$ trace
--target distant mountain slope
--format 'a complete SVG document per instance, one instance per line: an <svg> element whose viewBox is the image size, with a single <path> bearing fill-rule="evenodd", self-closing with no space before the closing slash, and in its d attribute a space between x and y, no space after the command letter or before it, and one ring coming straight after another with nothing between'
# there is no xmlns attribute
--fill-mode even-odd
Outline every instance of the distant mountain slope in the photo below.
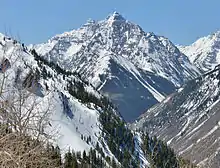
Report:
<svg viewBox="0 0 220 168"><path fill-rule="evenodd" d="M127 122L133 120L141 114L142 112L156 103L162 101L166 95L172 93L175 89L183 84L188 80L196 77L199 73L195 66L191 64L186 56L179 51L177 47L170 42L167 38L150 33L146 33L137 25L130 22L121 16L119 13L115 12L103 21L89 21L79 29L57 35L46 42L47 43L31 46L41 55L48 60L57 63L67 70L74 71L80 73L82 77L90 82L94 86L112 99Z"/></svg>
<svg viewBox="0 0 220 168"><path fill-rule="evenodd" d="M220 31L219 31L205 37L203 37L199 39L191 45L187 46L179 46L180 51L186 55L192 63L196 65L199 69L203 71L207 71L212 69L218 64L220 64Z"/></svg>
<svg viewBox="0 0 220 168"><path fill-rule="evenodd" d="M170 95L162 102L154 106L137 119L132 125L133 129L142 129L150 132L150 135L155 135L164 140L172 147L174 148L176 152L195 163L205 167L219 168L220 164L220 141L219 137L220 133L220 112L219 114L220 106L219 98L220 92L220 69L219 67L214 70L194 80L189 81L186 85L177 92Z"/></svg>

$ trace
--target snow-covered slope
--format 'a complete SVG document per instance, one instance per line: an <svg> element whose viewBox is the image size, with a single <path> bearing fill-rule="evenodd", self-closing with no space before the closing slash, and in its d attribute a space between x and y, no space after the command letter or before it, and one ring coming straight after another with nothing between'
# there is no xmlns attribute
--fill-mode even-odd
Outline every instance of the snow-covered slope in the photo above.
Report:
<svg viewBox="0 0 220 168"><path fill-rule="evenodd" d="M193 162L204 167L219 168L220 162L220 137L219 139L220 131L220 112L219 114L220 106L220 69L219 67L214 70L194 80L190 81L182 88L177 92L170 95L161 103L154 106L136 120L132 125L133 129L142 129L148 131L151 135L155 135L164 140L172 147L174 148L176 152L192 161Z"/></svg>
<svg viewBox="0 0 220 168"><path fill-rule="evenodd" d="M124 118L128 121L133 120L146 109L158 102L162 101L166 95L172 93L176 87L181 86L184 82L197 76L199 72L190 62L186 56L179 51L177 47L170 42L167 38L150 33L146 33L137 25L130 22L121 16L119 13L115 12L104 20L100 21L89 21L79 29L57 35L49 40L45 43L32 46L40 54L45 58L58 64L68 70L79 72L84 79L88 80L91 84L110 97L116 105ZM136 105L132 104L136 100Z"/></svg>
<svg viewBox="0 0 220 168"><path fill-rule="evenodd" d="M178 46L181 52L188 56L189 60L194 64L200 69L203 71L207 71L213 69L216 65L220 64L220 31L218 31L214 33L205 37L203 37L199 39L191 45L187 46Z"/></svg>
<svg viewBox="0 0 220 168"><path fill-rule="evenodd" d="M103 124L100 119L101 114L104 116L106 108L108 111L108 115L112 116L110 122L105 124L111 125L111 121L115 124L122 121L115 110L109 105L100 101L105 100L103 96L90 85L83 81L78 74L63 70L58 65L42 59L33 51L35 50L30 51L23 45L16 41L1 34L0 35L0 84L4 91L0 93L0 99L1 103L11 99L12 93L15 94L14 91L21 87L27 92L31 99L26 100L27 104L31 104L32 99L37 102L33 109L40 114L46 109L50 109L48 124L46 124L46 128L44 131L54 135L53 142L59 145L63 153L70 148L76 151L88 151L92 148L96 148L97 143L104 153L104 155L115 159L120 164L113 152L108 145L109 136L115 138L115 136L109 135L108 131L104 129ZM148 163L146 159L143 155L141 150L138 145L135 150L141 154L139 159L142 164L141 167L146 167ZM132 139L128 145L127 141L123 144L129 146L125 149L129 151L130 144L141 143L139 139L135 141ZM127 132L123 132L124 136L130 135L131 131L126 128L126 124L120 126ZM121 146L120 151L122 152L125 150ZM130 153L133 158L135 154ZM91 102L87 99L91 98ZM24 107L24 114L26 109Z"/></svg>
<svg viewBox="0 0 220 168"><path fill-rule="evenodd" d="M80 138L81 134L85 136L91 136L93 140L94 145L97 141L101 131L100 128L100 124L98 120L99 115L97 110L93 108L90 109L76 99L71 96L65 89L67 83L65 79L64 81L62 75L57 75L56 72L47 66L46 66L48 74L51 72L52 78L45 80L41 79L39 82L42 86L41 90L45 94L39 98L37 92L35 97L40 101L46 103L48 98L52 102L50 103L53 108L54 112L51 117L51 124L58 132L57 137L58 135L57 141L60 145L62 149L72 147L76 150L89 150L92 145L88 145L84 140L83 142ZM20 80L24 80L28 74L30 70L38 68L37 62L32 54L24 47L20 44L10 38L6 37L1 34L0 37L0 56L1 64L4 59L9 59L11 66L5 73L1 73L1 85L3 81L2 80L3 74L7 74L7 79L4 83L5 87L13 87L13 82L16 77L18 69L23 73L19 76ZM67 115L63 106L63 102L67 103L70 109L70 114ZM48 91L45 91L46 84L49 89ZM60 91L57 92L51 92L56 89ZM70 78L78 79L72 76ZM94 91L91 86L90 90Z"/></svg>

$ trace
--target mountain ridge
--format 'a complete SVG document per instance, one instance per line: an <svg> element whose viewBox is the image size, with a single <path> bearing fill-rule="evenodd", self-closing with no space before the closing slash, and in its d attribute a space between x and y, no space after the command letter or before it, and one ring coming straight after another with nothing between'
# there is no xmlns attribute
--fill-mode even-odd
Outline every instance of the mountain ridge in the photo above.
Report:
<svg viewBox="0 0 220 168"><path fill-rule="evenodd" d="M178 46L178 47L182 53L184 53L194 65L198 67L201 71L205 72L213 69L216 65L220 64L220 31L217 31L207 36L202 37L197 40L192 44L188 46Z"/></svg>
<svg viewBox="0 0 220 168"><path fill-rule="evenodd" d="M47 43L32 46L40 55L50 61L56 62L62 67L68 70L80 73L84 79L88 80L91 84L107 95L112 92L114 96L109 98L117 105L122 115L127 121L132 120L145 110L163 99L166 95L171 93L187 81L195 77L200 73L195 66L190 63L187 57L178 50L175 45L166 38L150 33L145 33L140 26L132 23L122 17L119 13L115 12L104 20L100 21L90 21L83 25L81 28L52 37ZM139 101L139 107L133 107L129 104L135 100ZM163 85L167 86L167 89L162 86ZM115 99L115 95L119 96ZM133 95L133 98L128 95ZM140 89L135 89L135 87Z"/></svg>
<svg viewBox="0 0 220 168"><path fill-rule="evenodd" d="M152 107L138 118L131 126L134 129L140 129L149 132L151 136L155 135L164 140L179 154L191 160L191 162L203 167L208 167L219 168L219 130L220 130L219 123L220 117L218 112L219 108L220 74L220 68L216 67L215 69L189 82L182 88L170 95L162 102Z"/></svg>

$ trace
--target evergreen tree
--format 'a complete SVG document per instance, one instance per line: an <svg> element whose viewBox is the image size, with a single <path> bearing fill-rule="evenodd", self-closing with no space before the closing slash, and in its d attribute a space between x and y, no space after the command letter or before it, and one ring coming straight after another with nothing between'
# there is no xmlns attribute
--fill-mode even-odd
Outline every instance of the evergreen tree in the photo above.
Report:
<svg viewBox="0 0 220 168"><path fill-rule="evenodd" d="M69 150L66 154L65 152L64 161L64 168L73 168L73 159L71 151L70 153L70 148Z"/></svg>

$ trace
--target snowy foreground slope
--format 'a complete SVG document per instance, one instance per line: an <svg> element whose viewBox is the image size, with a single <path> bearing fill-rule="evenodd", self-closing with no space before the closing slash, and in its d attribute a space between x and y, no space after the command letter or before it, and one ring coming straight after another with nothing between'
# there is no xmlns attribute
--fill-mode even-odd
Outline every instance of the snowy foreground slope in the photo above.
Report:
<svg viewBox="0 0 220 168"><path fill-rule="evenodd" d="M170 95L161 103L154 106L137 119L132 125L133 129L142 129L150 132L151 135L155 135L164 140L172 147L174 148L176 152L192 161L193 162L204 167L220 168L220 164L220 112L219 114L220 106L219 98L220 92L220 69L216 67L216 69L194 80L189 81L186 85L177 92Z"/></svg>
<svg viewBox="0 0 220 168"><path fill-rule="evenodd" d="M64 147L70 145L79 150L89 149L91 147L81 140L79 140L81 134L88 135L92 136L94 140L98 140L95 135L96 132L98 137L100 131L97 125L101 124L97 121L98 115L95 109L91 110L87 108L81 103L77 100L73 98L68 100L71 105L71 111L74 116L73 121L68 117L63 109L62 100L60 99L59 92L54 92L48 91L43 98L36 96L36 98L43 102L45 98L45 103L49 97L51 102L53 110L55 110L53 116L51 125L59 127L55 129L61 129L60 134L59 143ZM33 55L32 55L23 47L18 43L14 44L14 40L9 39L1 34L0 39L1 43L0 46L0 50L1 62L5 58L9 59L11 66L6 72L11 80L7 80L6 86L12 87L16 74L16 72L19 68L22 72L22 78L26 78L25 77L31 69L27 68L27 65L33 69L38 67L37 63L34 59ZM60 93L64 92L66 96L70 97L67 92L64 91L64 87L66 82L63 80L61 75L56 75L54 71L47 66L48 70L55 77L46 81L40 79L40 83L42 83L42 87L45 87L45 83L50 89L59 89ZM76 126L80 127L76 133ZM86 128L89 130L86 132L82 132ZM69 135L69 136L62 137L62 134ZM83 111L85 115L79 116ZM85 123L83 126L82 122L80 125L80 120ZM77 145L73 146L75 144L72 142L78 142ZM56 79L58 81L52 81ZM94 123L94 129L92 127ZM70 139L64 139L70 137Z"/></svg>
<svg viewBox="0 0 220 168"><path fill-rule="evenodd" d="M35 48L38 53L48 60L57 63L66 69L80 73L82 77L88 81L99 90L110 97L126 121L130 121L135 119L145 110L155 104L162 101L165 97L188 80L196 77L199 73L196 67L192 65L186 56L179 51L177 47L170 42L167 38L150 33L146 33L137 25L130 22L121 16L119 13L115 12L104 20L100 21L89 21L79 29L57 35L49 40L45 43L31 46L31 48ZM135 105L132 103L135 101Z"/></svg>
<svg viewBox="0 0 220 168"><path fill-rule="evenodd" d="M19 86L19 84L28 86L30 85L34 86L34 89L27 89L38 104L35 106L36 112L40 112L50 106L51 112L48 123L48 128L44 131L49 131L54 134L55 139L54 143L59 145L64 152L70 148L76 151L82 151L84 150L89 151L90 147L95 148L97 143L103 150L105 155L111 158L117 159L109 148L106 141L105 131L101 122L100 121L99 116L104 112L103 107L100 107L93 103L84 103L79 99L71 95L68 89L69 82L73 80L75 85L79 85L84 88L83 93L88 93L98 99L104 97L99 93L90 85L82 81L78 75L71 73L67 74L68 72L61 69L55 64L50 63L40 60L31 50L31 52L23 45L12 39L0 34L0 77L1 85L3 82L3 77L7 75L7 80L4 81L4 89L10 91L3 94L2 97L10 97L10 93ZM140 155L141 168L148 166L148 162L144 156L142 150L136 145L136 150ZM112 108L112 115L117 117L118 115L116 111ZM141 142L137 136L135 142L136 144ZM89 137L91 139L87 142L86 142ZM5 63L9 61L9 65ZM72 87L78 89L76 86Z"/></svg>
<svg viewBox="0 0 220 168"><path fill-rule="evenodd" d="M212 70L216 65L220 64L220 31L218 31L214 33L205 37L203 37L199 39L191 45L187 46L178 46L179 50L187 56L189 56L188 57L192 64L196 65L200 70L205 71Z"/></svg>

